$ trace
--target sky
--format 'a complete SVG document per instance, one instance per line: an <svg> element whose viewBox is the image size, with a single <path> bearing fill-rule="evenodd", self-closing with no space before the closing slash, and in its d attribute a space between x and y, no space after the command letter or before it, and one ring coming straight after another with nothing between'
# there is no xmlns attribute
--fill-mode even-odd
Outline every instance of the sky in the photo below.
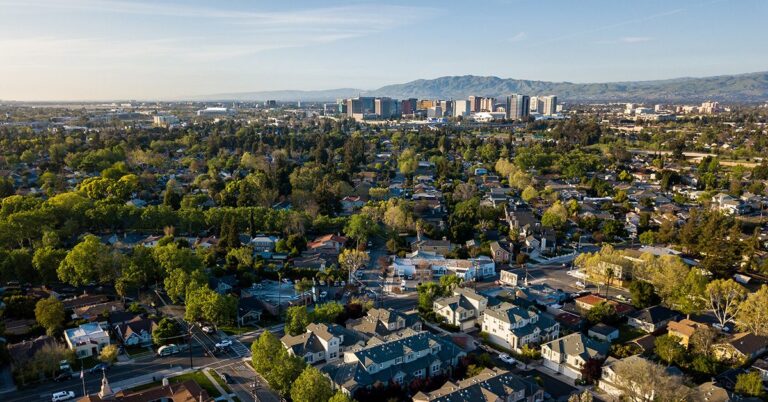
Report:
<svg viewBox="0 0 768 402"><path fill-rule="evenodd" d="M0 100L29 100L179 99L200 95L271 90L352 88L369 89L424 78L466 74L549 81L590 82L631 81L768 71L768 2L761 0L676 1L672 0L555 0L411 1L207 0L0 0Z"/></svg>

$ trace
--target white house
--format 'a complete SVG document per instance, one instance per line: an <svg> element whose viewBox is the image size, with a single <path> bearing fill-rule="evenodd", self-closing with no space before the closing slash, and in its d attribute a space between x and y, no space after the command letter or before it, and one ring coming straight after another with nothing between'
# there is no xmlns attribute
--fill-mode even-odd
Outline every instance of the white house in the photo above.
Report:
<svg viewBox="0 0 768 402"><path fill-rule="evenodd" d="M544 366L552 370L574 379L581 379L581 370L589 359L601 359L606 357L609 350L610 344L602 342L589 338L581 333L574 333L569 335L556 339L542 345L541 350Z"/></svg>
<svg viewBox="0 0 768 402"><path fill-rule="evenodd" d="M436 315L445 318L447 323L457 326L462 330L472 329L479 320L487 306L488 299L469 288L455 288L452 296L445 297L434 300L433 305L433 309Z"/></svg>
<svg viewBox="0 0 768 402"><path fill-rule="evenodd" d="M97 323L87 323L75 328L68 329L64 331L65 339L67 344L70 349L74 350L78 358L82 358L92 356L96 356L100 353L102 348L110 344L110 338L108 333Z"/></svg>
<svg viewBox="0 0 768 402"><path fill-rule="evenodd" d="M157 327L157 323L155 320L136 316L128 322L115 326L115 332L121 339L124 345L130 346L141 345L150 345L152 342L152 331Z"/></svg>
<svg viewBox="0 0 768 402"><path fill-rule="evenodd" d="M508 349L518 350L526 345L554 339L559 336L560 327L558 322L534 309L526 309L506 302L499 305L486 309L481 320L483 332L487 333L490 342Z"/></svg>

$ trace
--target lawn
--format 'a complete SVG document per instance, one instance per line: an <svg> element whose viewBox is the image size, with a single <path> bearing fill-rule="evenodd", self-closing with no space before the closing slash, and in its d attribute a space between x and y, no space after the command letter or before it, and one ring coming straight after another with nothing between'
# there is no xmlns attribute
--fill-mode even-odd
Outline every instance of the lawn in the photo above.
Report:
<svg viewBox="0 0 768 402"><path fill-rule="evenodd" d="M626 324L622 324L619 328L619 338L614 342L618 344L622 344L637 338L646 334L645 332L636 328L630 326Z"/></svg>
<svg viewBox="0 0 768 402"><path fill-rule="evenodd" d="M215 398L221 395L214 385L205 375L202 371L197 371L188 373L173 377L169 378L169 382L175 383L182 382L188 380L193 380L198 383L201 387L207 391L210 397ZM212 374L213 377L216 378L216 374Z"/></svg>
<svg viewBox="0 0 768 402"><path fill-rule="evenodd" d="M235 326L221 326L217 328L229 335L240 335L244 333L250 332L258 329L257 327L247 326L243 326L239 327Z"/></svg>

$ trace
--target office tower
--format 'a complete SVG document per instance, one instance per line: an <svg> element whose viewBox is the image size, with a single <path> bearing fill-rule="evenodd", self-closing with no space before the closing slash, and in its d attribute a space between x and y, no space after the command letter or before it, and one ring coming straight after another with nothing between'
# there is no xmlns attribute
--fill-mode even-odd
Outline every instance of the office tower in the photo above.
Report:
<svg viewBox="0 0 768 402"><path fill-rule="evenodd" d="M541 101L541 109L539 113L550 116L557 114L557 96L553 95L548 95L550 96L538 97Z"/></svg>
<svg viewBox="0 0 768 402"><path fill-rule="evenodd" d="M450 100L444 100L439 102L440 107L442 108L443 114L445 116L451 116L453 113L453 105L454 101Z"/></svg>
<svg viewBox="0 0 768 402"><path fill-rule="evenodd" d="M418 104L418 100L415 98L410 98L401 101L401 113L405 115L411 115L416 113L417 108Z"/></svg>
<svg viewBox="0 0 768 402"><path fill-rule="evenodd" d="M479 96L475 96L473 95L468 97L470 112L472 113L476 113L481 111L482 109L482 102L483 102L485 98Z"/></svg>
<svg viewBox="0 0 768 402"><path fill-rule="evenodd" d="M537 96L534 96L530 98L530 113L541 114L541 110L542 110L541 104L543 103L541 98Z"/></svg>
<svg viewBox="0 0 768 402"><path fill-rule="evenodd" d="M506 100L506 108L507 118L511 120L520 120L525 119L529 116L530 106L530 99L527 95L517 94L513 94L508 96Z"/></svg>
<svg viewBox="0 0 768 402"><path fill-rule="evenodd" d="M494 112L495 110L495 103L496 99L494 98L489 97L487 98L483 98L480 105L480 112L484 111L487 112Z"/></svg>
<svg viewBox="0 0 768 402"><path fill-rule="evenodd" d="M471 112L470 107L471 101L465 100L455 100L453 106L453 117L459 117L468 116Z"/></svg>
<svg viewBox="0 0 768 402"><path fill-rule="evenodd" d="M375 109L374 113L380 118L387 119L392 116L392 99L387 97L381 98L375 98Z"/></svg>

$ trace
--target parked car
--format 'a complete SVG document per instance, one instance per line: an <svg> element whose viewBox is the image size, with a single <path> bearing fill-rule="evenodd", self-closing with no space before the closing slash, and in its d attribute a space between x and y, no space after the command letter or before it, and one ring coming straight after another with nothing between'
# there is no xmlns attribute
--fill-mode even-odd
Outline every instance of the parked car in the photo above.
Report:
<svg viewBox="0 0 768 402"><path fill-rule="evenodd" d="M232 378L229 374L225 373L221 373L220 377L226 384L230 384L233 383L233 379Z"/></svg>
<svg viewBox="0 0 768 402"><path fill-rule="evenodd" d="M64 381L68 380L72 378L72 373L70 372L63 372L59 374L53 380L57 382Z"/></svg>
<svg viewBox="0 0 768 402"><path fill-rule="evenodd" d="M202 326L201 329L204 333L209 334L211 334L215 332L214 328L210 326L206 325L204 326Z"/></svg>
<svg viewBox="0 0 768 402"><path fill-rule="evenodd" d="M52 394L52 402L57 402L69 400L75 398L75 393L72 391L59 391L61 392L56 392Z"/></svg>
<svg viewBox="0 0 768 402"><path fill-rule="evenodd" d="M323 291L320 293L320 297L322 298L326 298L327 296L327 291Z"/></svg>
<svg viewBox="0 0 768 402"><path fill-rule="evenodd" d="M157 352L157 356L163 357L164 356L169 356L180 352L180 350L178 346L174 344L169 344L158 348Z"/></svg>
<svg viewBox="0 0 768 402"><path fill-rule="evenodd" d="M500 354L499 355L499 359L506 363L513 365L514 365L518 362L517 361L506 353L502 353Z"/></svg>
<svg viewBox="0 0 768 402"><path fill-rule="evenodd" d="M106 363L100 363L93 366L90 370L89 368L89 373L99 373L110 368L110 365Z"/></svg>
<svg viewBox="0 0 768 402"><path fill-rule="evenodd" d="M575 286L579 288L586 288L586 284L585 283L581 281L577 281L576 283L575 281Z"/></svg>
<svg viewBox="0 0 768 402"><path fill-rule="evenodd" d="M229 347L233 344L232 340L228 339L225 339L215 344L216 349L217 348L222 348Z"/></svg>

